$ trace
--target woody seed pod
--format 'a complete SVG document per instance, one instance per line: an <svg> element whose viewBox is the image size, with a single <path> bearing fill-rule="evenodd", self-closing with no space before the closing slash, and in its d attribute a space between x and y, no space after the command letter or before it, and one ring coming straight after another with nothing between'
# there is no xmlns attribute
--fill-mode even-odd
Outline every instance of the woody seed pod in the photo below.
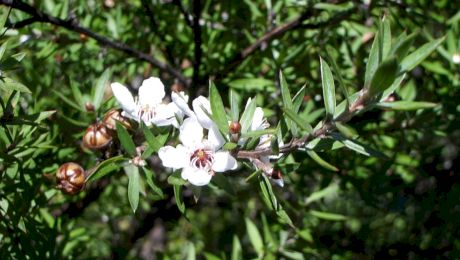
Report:
<svg viewBox="0 0 460 260"><path fill-rule="evenodd" d="M83 145L88 148L94 150L96 150L104 148L109 145L112 140L112 136L108 133L107 128L101 123L94 123L87 128L83 137Z"/></svg>
<svg viewBox="0 0 460 260"><path fill-rule="evenodd" d="M122 116L119 110L113 109L111 109L105 114L103 119L102 121L105 126L107 129L115 131L116 129L116 121L120 122L125 128L130 129L131 127L131 125L128 119L127 118Z"/></svg>
<svg viewBox="0 0 460 260"><path fill-rule="evenodd" d="M72 162L68 162L60 166L56 173L57 181L58 185L56 186L64 192L72 195L77 193L81 191L85 184L85 170L78 164Z"/></svg>

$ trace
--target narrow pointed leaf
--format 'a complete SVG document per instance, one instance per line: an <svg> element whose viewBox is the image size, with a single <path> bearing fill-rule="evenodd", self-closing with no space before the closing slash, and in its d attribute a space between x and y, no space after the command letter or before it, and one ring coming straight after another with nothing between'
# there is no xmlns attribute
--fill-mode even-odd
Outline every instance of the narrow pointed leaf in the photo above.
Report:
<svg viewBox="0 0 460 260"><path fill-rule="evenodd" d="M396 58L393 57L380 64L373 77L370 84L369 89L369 95L372 96L379 94L389 87L394 82L397 75L398 69L398 64Z"/></svg>
<svg viewBox="0 0 460 260"><path fill-rule="evenodd" d="M154 172L151 170L145 167L143 167L142 170L144 173L146 177L146 181L147 183L154 193L156 193L159 197L163 198L164 196L164 194L160 187L159 187L154 183L153 178Z"/></svg>
<svg viewBox="0 0 460 260"><path fill-rule="evenodd" d="M93 99L93 104L96 110L99 110L104 94L105 89L107 85L111 73L110 69L106 69L103 73L99 78L96 83L95 92L94 90Z"/></svg>
<svg viewBox="0 0 460 260"><path fill-rule="evenodd" d="M365 80L364 87L369 86L371 80L381 61L379 57L379 45L380 37L379 33L376 33L374 39L370 52L368 60L366 65Z"/></svg>
<svg viewBox="0 0 460 260"><path fill-rule="evenodd" d="M121 145L123 148L129 155L134 156L136 155L136 147L131 137L128 132L124 127L122 124L117 121L116 124L117 134L120 141Z"/></svg>
<svg viewBox="0 0 460 260"><path fill-rule="evenodd" d="M296 124L302 129L306 131L308 133L312 133L313 131L313 129L311 125L305 120L299 116L291 110L285 107L282 109L286 116L288 117Z"/></svg>
<svg viewBox="0 0 460 260"><path fill-rule="evenodd" d="M264 243L261 236L259 231L256 226L249 218L245 218L246 228L249 239L254 249L260 257L261 255L262 257L264 250Z"/></svg>
<svg viewBox="0 0 460 260"><path fill-rule="evenodd" d="M377 104L378 107L383 108L395 110L414 110L432 108L437 106L437 104L435 103L427 102L407 101L395 101L393 102L382 102Z"/></svg>
<svg viewBox="0 0 460 260"><path fill-rule="evenodd" d="M355 140L353 140L346 138L340 134L336 133L331 133L331 137L336 140L341 142L342 143L348 148L362 154L367 156L371 156L383 158L386 158L386 155L381 152L377 151L374 149Z"/></svg>
<svg viewBox="0 0 460 260"><path fill-rule="evenodd" d="M90 175L88 175L85 181L86 182L88 183L94 181L103 177L107 175L107 174L120 168L120 166L116 163L124 160L123 156L121 155L117 155L119 156L112 157L104 161L97 165L95 169L93 169Z"/></svg>
<svg viewBox="0 0 460 260"><path fill-rule="evenodd" d="M241 133L246 133L249 129L251 126L252 122L256 107L256 102L255 98L251 100L251 101L246 108L243 113L240 120L241 128Z"/></svg>
<svg viewBox="0 0 460 260"><path fill-rule="evenodd" d="M321 219L333 221L343 221L347 219L347 217L343 215L339 214L331 213L327 212L323 212L314 210L311 210L309 213L312 215Z"/></svg>
<svg viewBox="0 0 460 260"><path fill-rule="evenodd" d="M282 72L280 70L279 76L281 91L283 101L283 105L289 109L293 109L293 103L291 94L288 85ZM296 126L292 124L292 120L288 118L285 118L285 121L288 128L292 133L295 137L297 134L297 128Z"/></svg>
<svg viewBox="0 0 460 260"><path fill-rule="evenodd" d="M330 62L333 70L338 80L339 86L345 98L346 98L347 106L348 107L350 103L350 100L349 93L345 84L345 82L343 78L339 68L337 64L331 54L331 50L332 51L330 47L328 47L326 52L328 59Z"/></svg>
<svg viewBox="0 0 460 260"><path fill-rule="evenodd" d="M214 83L210 82L210 88L209 92L210 98L210 103L212 114L212 118L214 122L215 122L222 133L224 134L228 133L228 122L227 117L223 103L222 99Z"/></svg>
<svg viewBox="0 0 460 260"><path fill-rule="evenodd" d="M328 118L332 119L335 112L336 103L335 90L334 80L332 74L332 73L327 63L320 57L321 71L321 76L323 92L323 96L326 112Z"/></svg>
<svg viewBox="0 0 460 260"><path fill-rule="evenodd" d="M230 99L231 117L232 121L237 122L238 122L239 118L239 112L240 114L239 107L239 103L238 94L232 89L230 89Z"/></svg>
<svg viewBox="0 0 460 260"><path fill-rule="evenodd" d="M232 251L231 256L231 260L242 260L243 258L242 253L242 249L240 241L236 235L233 236Z"/></svg>
<svg viewBox="0 0 460 260"><path fill-rule="evenodd" d="M185 214L185 210L186 210L184 201L183 200L181 190L182 192L182 185L174 185L173 187L175 200L178 208L182 214Z"/></svg>
<svg viewBox="0 0 460 260"><path fill-rule="evenodd" d="M316 152L311 150L307 150L307 154L316 162L321 166L326 169L333 171L339 171L339 169L321 158Z"/></svg>
<svg viewBox="0 0 460 260"><path fill-rule="evenodd" d="M129 165L125 167L125 171L128 176L128 199L130 204L133 211L134 213L137 210L139 201L140 183L139 168L133 165Z"/></svg>
<svg viewBox="0 0 460 260"><path fill-rule="evenodd" d="M419 64L425 59L444 41L445 37L440 38L427 43L420 47L415 51L410 54L403 59L400 65L401 69L401 71L409 71L416 67Z"/></svg>

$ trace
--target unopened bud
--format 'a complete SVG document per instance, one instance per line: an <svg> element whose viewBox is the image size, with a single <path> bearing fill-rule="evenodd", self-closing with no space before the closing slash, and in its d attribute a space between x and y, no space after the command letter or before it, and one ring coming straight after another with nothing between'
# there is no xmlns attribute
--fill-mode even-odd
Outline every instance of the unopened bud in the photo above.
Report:
<svg viewBox="0 0 460 260"><path fill-rule="evenodd" d="M107 128L101 123L96 123L91 125L87 128L83 137L83 145L88 148L94 150L100 149L104 148L109 145L112 140L112 136L108 133Z"/></svg>
<svg viewBox="0 0 460 260"><path fill-rule="evenodd" d="M72 195L77 193L81 191L85 184L85 171L78 163L69 162L60 166L56 173L57 181L57 187L66 193Z"/></svg>
<svg viewBox="0 0 460 260"><path fill-rule="evenodd" d="M233 134L239 134L241 131L241 125L240 123L236 121L232 121L229 126L230 133Z"/></svg>
<svg viewBox="0 0 460 260"><path fill-rule="evenodd" d="M89 101L85 103L85 108L87 112L94 112L95 110L95 109L94 105L90 102Z"/></svg>

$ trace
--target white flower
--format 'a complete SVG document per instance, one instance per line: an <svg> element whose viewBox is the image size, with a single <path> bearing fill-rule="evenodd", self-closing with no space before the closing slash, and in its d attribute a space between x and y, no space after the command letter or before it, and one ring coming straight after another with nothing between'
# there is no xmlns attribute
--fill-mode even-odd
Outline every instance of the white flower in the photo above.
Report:
<svg viewBox="0 0 460 260"><path fill-rule="evenodd" d="M460 53L455 53L452 57L452 59L453 63L458 64L460 64Z"/></svg>
<svg viewBox="0 0 460 260"><path fill-rule="evenodd" d="M182 112L173 102L166 104L162 102L165 95L164 85L159 78L151 77L143 81L143 82L139 89L138 98L135 99L128 89L120 83L116 82L111 84L112 92L123 110L122 115L140 122L142 120L147 125L154 124L158 126L174 125L175 127L179 127L175 115L176 113L180 118L183 114Z"/></svg>
<svg viewBox="0 0 460 260"><path fill-rule="evenodd" d="M237 163L234 157L227 151L221 150L223 138L216 138L220 133L216 132L214 127L209 128L208 137L204 139L203 128L196 116L186 118L180 128L180 133L179 137L182 144L177 145L176 147L168 146L163 147L159 150L158 154L164 166L175 169L182 169L181 175L183 179L187 180L192 184L198 186L207 185L210 181L215 172L223 172L236 169Z"/></svg>

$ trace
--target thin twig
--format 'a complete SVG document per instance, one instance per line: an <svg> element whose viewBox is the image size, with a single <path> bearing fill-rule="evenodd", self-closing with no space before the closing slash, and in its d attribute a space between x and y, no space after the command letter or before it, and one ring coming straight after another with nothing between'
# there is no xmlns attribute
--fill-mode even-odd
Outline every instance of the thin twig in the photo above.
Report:
<svg viewBox="0 0 460 260"><path fill-rule="evenodd" d="M21 1L15 0L0 0L0 4L12 7L14 9L22 11L31 15L35 22L48 23L73 31L87 35L87 36L96 40L101 44L123 52L128 55L150 63L162 71L166 72L175 77L183 84L188 87L190 83L188 79L180 73L182 72L175 69L168 64L161 62L150 55L133 48L121 42L118 42L112 39L107 38L87 28L81 26L74 20L69 19L65 20L47 14L36 9L30 5ZM28 20L29 24L33 22L32 20Z"/></svg>
<svg viewBox="0 0 460 260"><path fill-rule="evenodd" d="M187 11L183 5L181 0L174 0L171 2L177 6L184 17L184 19L186 23L189 27L193 27L193 22L191 18L190 20L190 15Z"/></svg>
<svg viewBox="0 0 460 260"><path fill-rule="evenodd" d="M258 50L259 50L262 45L270 42L275 39L280 37L289 31L296 29L311 29L324 28L330 26L335 25L339 23L347 18L356 10L357 6L353 6L353 7L347 10L338 13L328 20L316 23L307 24L303 24L304 21L312 17L313 12L310 8L304 12L296 18L291 21L276 27L269 31L259 38L253 43L247 47L240 51L232 58L226 63L230 65L228 65L221 71L215 73L213 78L216 80L223 78L230 72Z"/></svg>

